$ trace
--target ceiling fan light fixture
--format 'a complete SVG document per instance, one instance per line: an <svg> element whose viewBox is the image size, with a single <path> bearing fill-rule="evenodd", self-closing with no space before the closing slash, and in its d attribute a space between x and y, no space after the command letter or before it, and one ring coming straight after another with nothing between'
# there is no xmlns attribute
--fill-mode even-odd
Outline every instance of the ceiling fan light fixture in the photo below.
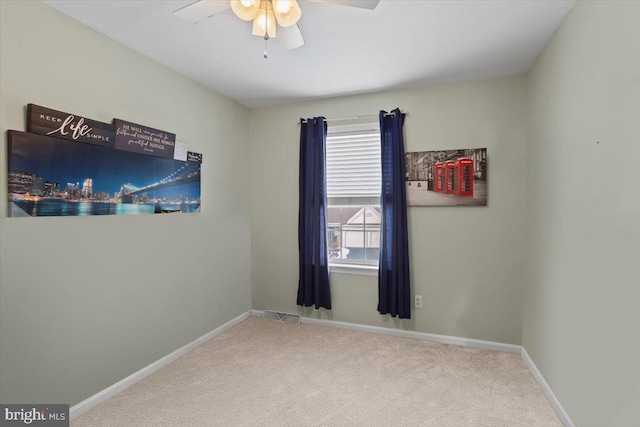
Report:
<svg viewBox="0 0 640 427"><path fill-rule="evenodd" d="M258 36L269 38L276 38L276 21L271 1L265 0L261 0L260 7L253 21L252 34Z"/></svg>
<svg viewBox="0 0 640 427"><path fill-rule="evenodd" d="M283 27L288 27L293 25L297 23L301 16L301 10L296 0L272 0L275 17L279 25Z"/></svg>
<svg viewBox="0 0 640 427"><path fill-rule="evenodd" d="M274 12L276 13L280 13L285 14L289 12L291 8L291 1L289 0L280 0L282 1L275 0L275 2L272 0L274 7Z"/></svg>
<svg viewBox="0 0 640 427"><path fill-rule="evenodd" d="M246 21L250 21L254 19L257 15L259 11L261 2L260 0L231 0L230 2L231 8L237 17L241 19Z"/></svg>

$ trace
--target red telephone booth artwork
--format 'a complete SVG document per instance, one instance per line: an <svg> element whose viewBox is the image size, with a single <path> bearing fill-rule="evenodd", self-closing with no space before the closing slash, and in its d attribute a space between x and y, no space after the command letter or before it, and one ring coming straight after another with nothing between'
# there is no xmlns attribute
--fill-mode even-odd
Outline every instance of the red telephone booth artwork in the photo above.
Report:
<svg viewBox="0 0 640 427"><path fill-rule="evenodd" d="M487 148L463 148L456 149L409 152L405 156L407 175L406 193L408 206L487 206Z"/></svg>
<svg viewBox="0 0 640 427"><path fill-rule="evenodd" d="M454 172L454 195L461 197L473 197L473 186L474 182L473 167L473 161L469 158L460 158L455 161Z"/></svg>
<svg viewBox="0 0 640 427"><path fill-rule="evenodd" d="M455 161L447 161L445 164L445 183L444 192L447 194L455 194L454 179L455 181Z"/></svg>
<svg viewBox="0 0 640 427"><path fill-rule="evenodd" d="M440 162L436 163L435 164L435 177L434 181L435 181L434 191L437 192L443 192L445 185L444 164Z"/></svg>

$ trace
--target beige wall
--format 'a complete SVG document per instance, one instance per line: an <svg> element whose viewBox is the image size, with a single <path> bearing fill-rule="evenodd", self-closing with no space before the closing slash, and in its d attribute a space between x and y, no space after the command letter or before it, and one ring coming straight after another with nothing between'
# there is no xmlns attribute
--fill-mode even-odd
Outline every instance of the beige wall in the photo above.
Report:
<svg viewBox="0 0 640 427"><path fill-rule="evenodd" d="M251 308L249 257L248 177L238 171L245 170L248 153L248 110L38 2L4 1L0 3L0 160L0 309L0 399L4 403L77 403ZM162 215L38 218L7 218L6 184L6 129L25 130L26 105L30 102L107 122L116 117L177 133L179 139L204 156L202 176L202 213L190 215Z"/></svg>
<svg viewBox="0 0 640 427"><path fill-rule="evenodd" d="M370 325L396 327L426 332L521 344L522 276L525 196L526 86L524 76L493 80L322 100L251 111L250 155L253 308L297 312L296 297L298 274L298 255L297 242L299 118L321 115L331 118L375 114L381 109L389 110L398 107L409 112L405 123L406 151L415 151L476 147L488 147L489 182L487 207L409 207L412 294L422 294L424 308L414 310L411 321L398 321L377 313L377 277L331 273L333 308L331 312L300 309L304 315Z"/></svg>
<svg viewBox="0 0 640 427"><path fill-rule="evenodd" d="M523 344L569 414L578 426L639 426L640 419L640 2L595 2L579 1L574 7L535 63L528 77L529 110L530 114L528 150L528 257L524 303Z"/></svg>

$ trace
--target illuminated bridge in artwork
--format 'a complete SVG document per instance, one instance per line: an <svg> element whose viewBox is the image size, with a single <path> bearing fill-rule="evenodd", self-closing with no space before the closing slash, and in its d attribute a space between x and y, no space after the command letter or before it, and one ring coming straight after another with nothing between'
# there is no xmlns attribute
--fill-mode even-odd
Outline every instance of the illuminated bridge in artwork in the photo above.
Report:
<svg viewBox="0 0 640 427"><path fill-rule="evenodd" d="M120 191L116 197L123 197L123 202L130 202L132 197L138 195L148 192L161 189L175 186L193 182L200 180L201 166L202 165L189 163L166 177L158 181L140 188L137 187L129 183L123 184Z"/></svg>

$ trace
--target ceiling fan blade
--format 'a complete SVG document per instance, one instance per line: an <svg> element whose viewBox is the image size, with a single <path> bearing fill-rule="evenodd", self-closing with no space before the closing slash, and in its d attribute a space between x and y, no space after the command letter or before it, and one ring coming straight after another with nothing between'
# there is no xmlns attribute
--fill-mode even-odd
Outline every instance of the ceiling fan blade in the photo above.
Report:
<svg viewBox="0 0 640 427"><path fill-rule="evenodd" d="M376 8L380 1L381 0L308 0L313 2L328 3L346 6L361 8L368 9L372 10Z"/></svg>
<svg viewBox="0 0 640 427"><path fill-rule="evenodd" d="M179 18L192 23L197 23L226 10L230 8L230 4L228 1L210 0L201 0L174 11L173 14Z"/></svg>
<svg viewBox="0 0 640 427"><path fill-rule="evenodd" d="M279 27L276 39L281 47L286 50L294 49L304 45L304 40L297 24L287 27Z"/></svg>

